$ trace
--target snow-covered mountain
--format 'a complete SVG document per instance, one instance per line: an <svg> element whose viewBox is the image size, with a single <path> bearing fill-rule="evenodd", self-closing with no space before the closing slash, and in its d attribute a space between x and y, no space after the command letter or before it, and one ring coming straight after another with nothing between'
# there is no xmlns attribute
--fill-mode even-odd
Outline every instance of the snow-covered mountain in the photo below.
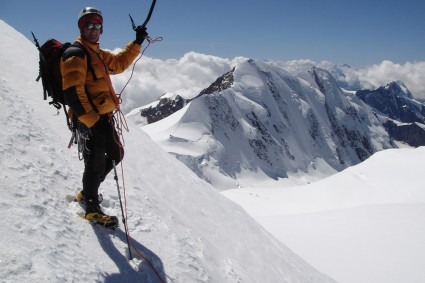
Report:
<svg viewBox="0 0 425 283"><path fill-rule="evenodd" d="M394 81L375 90L360 90L356 91L356 96L369 105L375 110L377 115L391 137L396 140L402 141L412 146L421 146L425 145L425 105L415 99L411 93L401 81Z"/></svg>
<svg viewBox="0 0 425 283"><path fill-rule="evenodd" d="M376 152L393 146L385 129L371 109L351 92L343 91L330 73L323 69L308 65L295 67L290 72L267 62L252 60L246 60L218 79L178 112L156 123L143 126L144 130L167 151L175 155L198 175L218 188L225 189L250 186L252 179L264 179L270 184L269 180L276 180L275 185L293 175L308 174L309 181L315 173L322 177L363 161ZM133 112L131 116L137 116L139 112Z"/></svg>
<svg viewBox="0 0 425 283"><path fill-rule="evenodd" d="M173 157L164 151L129 120L130 133L125 134L125 144L124 175L119 174L120 183L125 178L125 201L134 259L129 262L125 234L122 229L112 232L106 231L99 227L93 227L78 216L79 206L66 201L66 197L80 190L83 165L78 159L75 147L70 150L66 149L70 134L66 127L65 118L43 100L41 85L35 82L38 72L38 52L30 41L0 20L0 116L1 123L0 148L0 212L3 217L0 239L0 282L161 282L148 260L163 279L169 282L334 282L329 277L319 272L268 233L241 208L220 194ZM103 207L107 213L121 216L115 182L111 175L100 188L104 195ZM144 255L146 260L136 253L135 249Z"/></svg>
<svg viewBox="0 0 425 283"><path fill-rule="evenodd" d="M400 80L396 82L392 82L375 90L369 90L365 89L356 91L356 96L369 105L383 114L387 115L389 118L397 120L404 123L419 122L423 123L425 119L425 107L419 102L415 100L412 94Z"/></svg>

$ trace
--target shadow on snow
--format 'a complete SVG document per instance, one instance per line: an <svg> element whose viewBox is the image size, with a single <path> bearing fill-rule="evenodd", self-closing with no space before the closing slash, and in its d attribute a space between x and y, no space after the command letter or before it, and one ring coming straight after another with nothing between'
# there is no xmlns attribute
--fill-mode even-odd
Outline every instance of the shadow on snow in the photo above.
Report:
<svg viewBox="0 0 425 283"><path fill-rule="evenodd" d="M139 260L135 267L130 264L128 250L127 248L124 256L121 251L117 249L112 240L111 234L121 240L127 246L126 234L122 230L118 229L110 233L106 232L105 228L93 226L94 231L98 239L101 246L105 252L115 263L119 269L119 273L113 274L104 273L99 276L103 277L100 282L107 283L138 282L157 283L167 282L166 275L161 259L157 255L147 248L133 239L130 239L131 243L131 249L132 257ZM143 256L142 258L139 253Z"/></svg>

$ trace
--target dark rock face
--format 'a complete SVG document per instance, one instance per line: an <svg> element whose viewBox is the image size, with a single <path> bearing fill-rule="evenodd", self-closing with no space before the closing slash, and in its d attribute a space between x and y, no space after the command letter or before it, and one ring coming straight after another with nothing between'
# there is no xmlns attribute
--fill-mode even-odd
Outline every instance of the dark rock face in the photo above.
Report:
<svg viewBox="0 0 425 283"><path fill-rule="evenodd" d="M207 94L212 94L220 92L231 87L234 80L233 75L234 69L220 77L212 84L207 88L201 91L199 95L192 99L185 99L178 95L172 97L168 97L160 98L157 103L146 108L141 109L140 114L147 119L148 124L156 122L166 117L167 117L181 109L191 101L196 98Z"/></svg>
<svg viewBox="0 0 425 283"><path fill-rule="evenodd" d="M425 130L423 124L415 123L410 123L402 124L396 123L392 120L387 121L389 122L384 123L385 128L391 137L396 140L402 141L414 147L425 146Z"/></svg>
<svg viewBox="0 0 425 283"><path fill-rule="evenodd" d="M181 96L177 95L177 96L170 98L161 98L155 106L151 106L140 110L141 116L146 117L149 124L156 122L176 112L181 109L185 106L187 102Z"/></svg>
<svg viewBox="0 0 425 283"><path fill-rule="evenodd" d="M416 122L423 123L425 119L425 106L415 100L412 95L401 82L392 82L386 86L382 86L375 90L360 90L356 92L356 96L375 109L390 118L405 123L411 123Z"/></svg>
<svg viewBox="0 0 425 283"><path fill-rule="evenodd" d="M425 145L425 106L414 98L408 89L400 82L392 82L375 90L360 90L356 92L356 96L374 109L375 109L378 114L386 120L383 124L391 138L408 144L415 147Z"/></svg>
<svg viewBox="0 0 425 283"><path fill-rule="evenodd" d="M235 68L232 69L232 70L226 73L220 77L213 83L207 88L201 91L198 97L207 94L212 94L220 92L225 90L231 87L234 82L234 78L233 74L235 70Z"/></svg>

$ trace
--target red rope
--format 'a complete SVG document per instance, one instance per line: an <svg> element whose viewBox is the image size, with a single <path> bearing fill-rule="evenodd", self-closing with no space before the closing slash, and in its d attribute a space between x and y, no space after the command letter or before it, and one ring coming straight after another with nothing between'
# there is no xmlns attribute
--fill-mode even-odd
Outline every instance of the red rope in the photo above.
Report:
<svg viewBox="0 0 425 283"><path fill-rule="evenodd" d="M125 144L124 142L123 127L128 133L129 129L124 115L120 109L119 105L122 101L121 96L124 90L127 86L132 78L135 68L136 63L141 59L144 54L145 50L149 47L151 43L162 41L162 37L159 37L153 40L149 37L147 37L148 44L142 51L139 57L133 64L132 71L129 79L119 94L117 94L118 102L118 106L116 111L109 117L115 121L115 127L117 134L113 136L116 137L115 141L119 147L123 148ZM127 200L125 183L122 150L120 150L122 184L124 200L124 216L125 225L127 225L126 234L129 240L129 244L141 259L145 260L157 276L161 282L166 282L150 260L140 251L136 248L134 244L128 228L128 219Z"/></svg>
<svg viewBox="0 0 425 283"><path fill-rule="evenodd" d="M142 52L135 62L134 62L129 80L127 82L124 86L120 93L118 94L117 95L121 102L121 96L127 86L132 78L135 68L136 63L142 58L146 50L150 45L150 44L164 40L163 39L162 37L158 37L154 39L153 39L148 36L145 40L149 43L148 44L142 51Z"/></svg>
<svg viewBox="0 0 425 283"><path fill-rule="evenodd" d="M124 115L121 110L119 106L122 102L122 98L121 97L125 89L131 80L133 76L136 64L142 57L144 54L147 48L153 43L158 42L163 40L163 38L162 37L158 37L154 39L147 37L146 40L148 44L142 51L142 52L138 58L137 58L133 64L132 70L130 76L130 77L119 94L115 94L115 92L114 91L113 97L117 98L118 106L117 104L117 109L114 114L116 117L116 121L117 125L116 128L119 138L121 138L124 147L124 143L123 128L129 133L129 129ZM113 91L112 85L111 83L111 87ZM118 143L121 144L120 140Z"/></svg>
<svg viewBox="0 0 425 283"><path fill-rule="evenodd" d="M127 225L127 227L126 232L129 240L129 244L141 259L145 260L154 272L161 282L165 283L166 282L162 277L158 270L155 267L153 263L136 248L134 244ZM125 186L123 163L122 161L121 164L121 171L123 188L124 202L125 219L125 223L128 224L127 218L128 220L127 204L127 200Z"/></svg>
<svg viewBox="0 0 425 283"><path fill-rule="evenodd" d="M125 229L125 232L129 241L129 244L141 259L145 260L154 272L161 282L165 283L166 282L162 277L158 270L156 269L154 265L147 257L143 255L143 253L136 248L134 244L128 228L128 220L127 199L125 182L124 173L123 156L123 152L124 151L120 150L120 158L121 162L120 164L121 168L122 186L123 190L124 206L124 225L127 225L127 229ZM124 146L120 141L115 140L120 147L123 148Z"/></svg>

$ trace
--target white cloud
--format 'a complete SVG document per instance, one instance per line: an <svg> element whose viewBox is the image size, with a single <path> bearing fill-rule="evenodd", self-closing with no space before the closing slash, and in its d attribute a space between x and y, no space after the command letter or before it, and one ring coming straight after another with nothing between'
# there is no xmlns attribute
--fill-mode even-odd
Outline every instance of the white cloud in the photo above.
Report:
<svg viewBox="0 0 425 283"><path fill-rule="evenodd" d="M220 76L248 58L236 57L232 59L222 58L210 55L201 54L194 52L189 52L179 59L161 60L143 56L136 65L132 79L124 91L122 109L126 114L133 109L150 103L156 100L165 93L175 93L185 97L193 97L216 80ZM296 60L287 62L270 62L290 70L294 70L299 66L316 65L331 71L344 86L354 89L363 88L374 89L387 84L392 81L401 80L417 99L425 99L425 62L408 62L404 64L398 64L387 60L377 64L357 69L346 66L336 66L330 62L324 61L319 63L309 60ZM120 92L131 76L131 67L122 74L112 77L116 91Z"/></svg>
<svg viewBox="0 0 425 283"><path fill-rule="evenodd" d="M315 65L330 71L341 84L343 87L347 87L353 90L356 90L360 88L373 89L386 85L391 82L399 80L402 81L411 92L415 98L421 99L425 99L425 62L407 62L403 64L398 64L388 60L385 60L380 63L360 68L354 68L347 66L337 66L330 62L324 61L319 63L309 60L297 60L293 61L275 63L289 70L296 70L297 67L302 66L313 66Z"/></svg>
<svg viewBox="0 0 425 283"><path fill-rule="evenodd" d="M425 62L407 62L403 64L399 64L386 60L380 63L358 69L346 67L341 67L345 77L339 77L339 79L344 81L349 86L356 88L374 89L387 84L393 81L401 80L411 92L415 98L421 99L425 99L425 84L423 83L425 80Z"/></svg>
<svg viewBox="0 0 425 283"><path fill-rule="evenodd" d="M178 94L184 97L193 97L213 82L220 76L230 70L246 58L238 57L231 59L227 59L193 52L189 52L179 59L161 60L143 56L136 65L133 77L123 93L123 99L122 110L126 113L133 109L157 100L157 98L165 93L170 92ZM120 92L130 77L132 68L130 68L122 74L112 77L116 92Z"/></svg>
<svg viewBox="0 0 425 283"><path fill-rule="evenodd" d="M383 62L361 69L356 72L361 85L366 88L377 87L387 84L391 81L402 80L416 98L425 98L425 62L408 62L402 65L388 61L383 61Z"/></svg>

